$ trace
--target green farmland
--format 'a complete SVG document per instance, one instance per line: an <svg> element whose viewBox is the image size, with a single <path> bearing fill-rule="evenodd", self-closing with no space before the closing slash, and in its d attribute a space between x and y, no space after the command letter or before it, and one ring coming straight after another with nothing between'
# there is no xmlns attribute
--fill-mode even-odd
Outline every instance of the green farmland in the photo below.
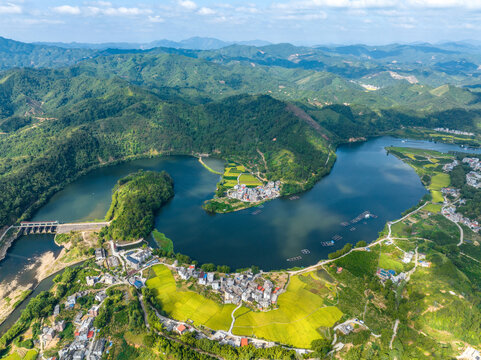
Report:
<svg viewBox="0 0 481 360"><path fill-rule="evenodd" d="M278 301L279 309L266 312L257 312L242 306L235 314L236 322L232 333L238 335L254 336L298 347L309 348L313 340L321 338L318 328L332 327L342 316L342 312L335 306L326 306L325 300L328 296L332 302L336 296L336 290L335 286L317 277L316 273L312 272L305 275L299 275L291 278L287 291L280 295ZM192 291L183 291L178 289L171 271L163 265L158 265L152 268L156 275L147 281L147 286L154 290L163 310L172 318L183 321L192 320L196 326L203 325L214 330L228 330L231 322L231 314L236 305L225 305L219 304Z"/></svg>

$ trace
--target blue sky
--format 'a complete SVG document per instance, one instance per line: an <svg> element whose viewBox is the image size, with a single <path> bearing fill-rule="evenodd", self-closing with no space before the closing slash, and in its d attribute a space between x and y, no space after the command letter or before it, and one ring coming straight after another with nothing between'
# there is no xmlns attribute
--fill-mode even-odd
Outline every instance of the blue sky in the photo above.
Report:
<svg viewBox="0 0 481 360"><path fill-rule="evenodd" d="M179 40L194 36L216 37L225 40L247 40L260 39L275 42L288 42L300 44L366 43L371 44L424 41L432 42L469 39L481 40L481 0L276 0L268 1L166 0L125 1L41 0L0 0L0 36L23 41L104 42L146 42L162 39Z"/></svg>

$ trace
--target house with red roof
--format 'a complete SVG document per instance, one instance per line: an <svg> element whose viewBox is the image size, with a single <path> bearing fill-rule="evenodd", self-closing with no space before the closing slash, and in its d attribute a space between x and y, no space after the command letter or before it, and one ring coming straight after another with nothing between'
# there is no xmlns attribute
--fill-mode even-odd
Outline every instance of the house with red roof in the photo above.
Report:
<svg viewBox="0 0 481 360"><path fill-rule="evenodd" d="M187 329L185 325L181 324L178 326L177 326L175 330L181 335L187 331Z"/></svg>

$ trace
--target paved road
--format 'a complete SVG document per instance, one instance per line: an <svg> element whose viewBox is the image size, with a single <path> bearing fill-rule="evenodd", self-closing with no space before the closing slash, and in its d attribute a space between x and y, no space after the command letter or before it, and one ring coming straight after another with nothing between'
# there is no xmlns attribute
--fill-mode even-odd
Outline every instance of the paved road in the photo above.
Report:
<svg viewBox="0 0 481 360"><path fill-rule="evenodd" d="M393 330L393 334L390 342L389 348L392 349L393 342L397 334L398 327L399 323L399 319L396 319Z"/></svg>
<svg viewBox="0 0 481 360"><path fill-rule="evenodd" d="M236 319L234 315L234 314L242 305L242 301L233 311L231 314L232 321L228 332L229 335L232 335L232 332Z"/></svg>
<svg viewBox="0 0 481 360"><path fill-rule="evenodd" d="M458 244L457 245L457 246L461 246L463 244L464 240L464 233L462 228L457 222L456 224L458 227L460 231L460 240Z"/></svg>
<svg viewBox="0 0 481 360"><path fill-rule="evenodd" d="M60 234L64 233L68 233L71 231L80 231L95 230L99 230L105 226L109 225L109 222L100 222L92 223L94 222L90 223L75 223L59 224L57 227L57 233Z"/></svg>

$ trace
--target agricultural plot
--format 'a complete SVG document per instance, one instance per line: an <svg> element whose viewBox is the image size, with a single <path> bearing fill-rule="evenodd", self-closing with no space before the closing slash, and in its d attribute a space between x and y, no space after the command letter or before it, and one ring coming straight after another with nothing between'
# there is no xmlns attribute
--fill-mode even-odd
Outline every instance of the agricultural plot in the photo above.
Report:
<svg viewBox="0 0 481 360"><path fill-rule="evenodd" d="M435 213L439 213L441 211L442 207L442 205L440 204L429 204L425 206L424 210L430 212Z"/></svg>
<svg viewBox="0 0 481 360"><path fill-rule="evenodd" d="M26 352L24 356L20 355L19 353L15 352L11 354L1 358L1 360L33 360L37 358L38 353L36 350L32 349ZM23 350L18 350L21 351Z"/></svg>
<svg viewBox="0 0 481 360"><path fill-rule="evenodd" d="M241 184L245 184L247 186L259 186L264 185L257 178L250 174L242 174L239 179L239 183Z"/></svg>
<svg viewBox="0 0 481 360"><path fill-rule="evenodd" d="M248 186L258 186L263 185L261 181L251 174L246 172L246 169L243 165L239 165L231 163L226 166L223 176L222 181L222 185L227 188L232 188L239 183Z"/></svg>
<svg viewBox="0 0 481 360"><path fill-rule="evenodd" d="M147 281L147 286L155 291L156 295L162 306L162 309L173 318L182 321L192 320L196 326L203 325L216 330L229 330L231 319L230 315L236 305L222 305L195 292L178 290L173 276L171 272L166 266L159 265L152 268L156 276Z"/></svg>
<svg viewBox="0 0 481 360"><path fill-rule="evenodd" d="M324 300L335 288L318 277L313 272L307 274L292 277L286 292L280 295L278 300L279 310L264 312L253 312L244 308L236 314L236 321L233 332L238 335L255 336L299 347L306 348L310 347L312 341L322 337L317 330L321 327L331 327L342 317L342 313L336 306L325 306Z"/></svg>
<svg viewBox="0 0 481 360"><path fill-rule="evenodd" d="M318 329L322 327L331 327L342 317L342 313L336 306L326 306L325 299L328 298L334 302L337 295L335 286L327 282L313 272L306 275L295 276L291 278L287 291L279 296L278 303L280 309L267 312L255 312L245 307L241 307L235 314L237 320L232 333L239 335L254 336L298 347L308 348L313 340L321 338ZM171 271L163 265L153 267L156 276L147 281L147 286L155 291L163 310L172 318L184 321L191 319L196 326L203 325L214 330L228 330L231 322L231 314L236 305L222 305L191 291L181 291L177 287Z"/></svg>

